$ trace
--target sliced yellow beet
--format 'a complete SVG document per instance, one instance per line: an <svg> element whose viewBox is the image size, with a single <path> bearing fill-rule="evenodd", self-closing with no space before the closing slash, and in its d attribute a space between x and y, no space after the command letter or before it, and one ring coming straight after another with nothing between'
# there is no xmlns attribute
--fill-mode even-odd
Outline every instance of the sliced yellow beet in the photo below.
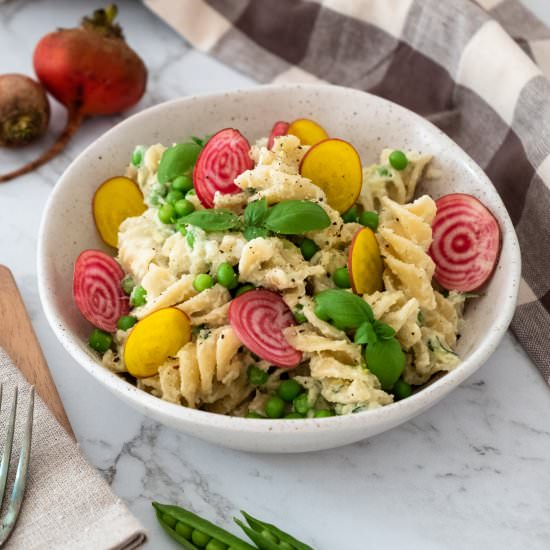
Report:
<svg viewBox="0 0 550 550"><path fill-rule="evenodd" d="M357 232L350 245L348 257L348 269L353 290L357 294L361 295L366 294L371 294L376 291L382 290L383 286L382 276L383 266L379 248L374 232L369 228L365 227Z"/></svg>
<svg viewBox="0 0 550 550"><path fill-rule="evenodd" d="M312 147L303 158L300 167L301 175L308 178L325 192L329 205L342 213L354 205L360 193L362 185L362 167L360 158L354 147L347 142L339 139L327 139Z"/></svg>
<svg viewBox="0 0 550 550"><path fill-rule="evenodd" d="M138 378L153 376L158 372L158 368L170 357L175 355L182 346L189 342L191 335L191 324L186 314L179 309L171 307L158 310L145 317L134 326L129 335L124 348L124 362L129 373Z"/></svg>
<svg viewBox="0 0 550 550"><path fill-rule="evenodd" d="M98 188L94 196L93 203L93 215L97 229L103 241L108 245L116 248L118 244L118 232L120 224L128 217L140 216L147 208L144 203L143 196L138 186L130 179L122 176L118 176L107 180Z"/></svg>
<svg viewBox="0 0 550 550"><path fill-rule="evenodd" d="M304 145L314 145L324 140L328 139L328 135L322 127L310 119L297 119L290 124L286 133L291 134L299 138L301 143Z"/></svg>

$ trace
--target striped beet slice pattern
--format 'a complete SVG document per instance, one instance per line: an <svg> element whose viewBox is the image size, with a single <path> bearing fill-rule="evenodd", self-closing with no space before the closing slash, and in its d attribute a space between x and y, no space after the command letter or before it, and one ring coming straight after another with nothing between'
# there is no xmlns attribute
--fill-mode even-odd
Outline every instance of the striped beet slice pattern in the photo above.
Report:
<svg viewBox="0 0 550 550"><path fill-rule="evenodd" d="M276 366L289 368L297 366L302 361L302 353L291 346L284 336L283 329L296 324L293 314L279 294L265 289L259 289L247 292L232 300L229 310L229 320L231 325L244 345L254 354Z"/></svg>
<svg viewBox="0 0 550 550"><path fill-rule="evenodd" d="M429 252L436 265L434 277L444 289L467 292L479 289L487 281L494 271L500 251L501 237L499 224L491 212L476 198L470 195L457 193L444 196L436 201L437 211L432 227L433 239Z"/></svg>
<svg viewBox="0 0 550 550"><path fill-rule="evenodd" d="M73 293L75 304L86 319L96 327L109 332L115 332L117 320L123 315L127 315L129 311L129 300L122 290L121 283L125 273L113 258L98 250L86 250L80 254L75 263L73 278Z"/></svg>
<svg viewBox="0 0 550 550"><path fill-rule="evenodd" d="M274 125L269 136L267 145L268 149L272 148L274 144L274 138L282 136L287 135L290 124L284 121L277 121Z"/></svg>
<svg viewBox="0 0 550 550"><path fill-rule="evenodd" d="M250 145L246 138L237 129L226 128L213 135L208 141L199 155L193 173L193 179L195 191L203 206L211 209L214 205L214 196L217 191L223 194L233 194L242 191L234 182L235 178L245 171L252 168L254 164L249 155Z"/></svg>

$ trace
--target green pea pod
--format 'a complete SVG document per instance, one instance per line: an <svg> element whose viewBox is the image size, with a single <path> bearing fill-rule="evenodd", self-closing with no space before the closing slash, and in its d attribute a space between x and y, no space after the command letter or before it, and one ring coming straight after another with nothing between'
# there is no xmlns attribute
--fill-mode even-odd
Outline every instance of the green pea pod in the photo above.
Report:
<svg viewBox="0 0 550 550"><path fill-rule="evenodd" d="M248 523L257 533L266 530L275 535L280 540L286 542L292 546L297 550L314 550L312 547L296 539L292 536L276 527L275 525L263 522L251 516L242 510L241 512Z"/></svg>
<svg viewBox="0 0 550 550"><path fill-rule="evenodd" d="M257 549L238 537L191 512L180 507L171 505L164 505L153 501L152 505L157 511L163 514L167 514L175 519L203 532L213 538L227 545L233 550L257 550ZM185 548L195 549L194 545ZM189 541L186 541L189 545Z"/></svg>
<svg viewBox="0 0 550 550"><path fill-rule="evenodd" d="M265 537L260 533L253 529L249 527L240 520L238 518L234 518L235 523L239 526L256 545L260 550L280 550L279 545L271 540Z"/></svg>
<svg viewBox="0 0 550 550"><path fill-rule="evenodd" d="M165 523L162 517L162 513L157 509L156 512L157 518L161 526L164 530L171 538L177 542L186 550L200 550L196 546L179 534L173 529Z"/></svg>

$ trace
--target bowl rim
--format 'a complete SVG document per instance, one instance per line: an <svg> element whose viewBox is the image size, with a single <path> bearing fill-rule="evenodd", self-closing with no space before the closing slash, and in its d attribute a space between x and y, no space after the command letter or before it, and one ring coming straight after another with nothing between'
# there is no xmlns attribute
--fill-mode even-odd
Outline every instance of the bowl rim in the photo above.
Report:
<svg viewBox="0 0 550 550"><path fill-rule="evenodd" d="M37 275L40 300L50 327L69 355L92 376L116 395L129 401L142 412L201 427L214 427L228 432L277 433L332 431L335 427L360 428L379 424L394 425L404 418L410 418L438 401L481 367L497 347L512 319L515 310L521 275L521 259L518 241L511 221L495 187L477 163L456 143L432 123L406 108L370 93L346 87L321 84L268 84L255 87L181 97L146 108L122 121L96 139L81 152L63 172L48 199L41 220L38 239L37 258ZM198 99L208 101L223 100L236 95L264 94L272 91L304 89L313 93L326 91L327 88L350 94L367 95L370 100L391 111L394 116L406 116L420 128L437 135L444 145L461 158L476 179L485 185L489 184L503 211L503 219L508 238L506 245L511 256L511 269L506 280L510 287L488 334L471 354L454 369L410 397L381 407L352 414L325 418L283 419L264 419L260 422L245 418L229 416L190 408L165 401L137 388L106 368L79 347L79 339L64 325L55 310L55 306L49 288L45 237L48 233L49 215L59 197L73 180L72 174L81 159L101 141L108 139L115 132L141 118L151 117L157 112L179 104L192 102Z"/></svg>

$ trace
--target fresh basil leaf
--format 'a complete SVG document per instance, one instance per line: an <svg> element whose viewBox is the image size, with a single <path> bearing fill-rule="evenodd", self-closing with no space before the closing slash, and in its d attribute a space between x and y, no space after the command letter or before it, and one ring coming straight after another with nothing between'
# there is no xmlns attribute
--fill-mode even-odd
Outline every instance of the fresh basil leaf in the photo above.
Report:
<svg viewBox="0 0 550 550"><path fill-rule="evenodd" d="M290 235L300 235L312 231L321 230L329 226L331 222L329 217L325 211L316 203L306 200L286 200L277 204L270 209L265 223L265 227L274 232L279 234Z"/></svg>
<svg viewBox="0 0 550 550"><path fill-rule="evenodd" d="M405 355L399 343L395 338L385 340L380 340L372 345L368 345L366 349L365 356L368 370L378 377L383 390L390 391L403 372L405 365Z"/></svg>
<svg viewBox="0 0 550 550"><path fill-rule="evenodd" d="M262 227L246 226L244 229L243 234L246 240L249 241L256 238L261 237L265 237L269 234L268 230Z"/></svg>
<svg viewBox="0 0 550 550"><path fill-rule="evenodd" d="M366 344L371 345L375 343L378 339L377 335L371 323L367 321L360 325L355 334L354 341L357 344Z"/></svg>
<svg viewBox="0 0 550 550"><path fill-rule="evenodd" d="M181 223L187 224L199 227L207 232L224 231L240 227L241 223L239 217L229 210L219 209L205 209L195 211L190 214L179 219Z"/></svg>
<svg viewBox="0 0 550 550"><path fill-rule="evenodd" d="M392 327L386 324L379 321L375 321L373 325L374 330L379 339L385 340L395 337L396 331Z"/></svg>
<svg viewBox="0 0 550 550"><path fill-rule="evenodd" d="M250 226L261 226L267 216L268 212L268 207L266 199L261 199L249 203L245 209L244 214L244 219L245 225Z"/></svg>
<svg viewBox="0 0 550 550"><path fill-rule="evenodd" d="M165 150L160 161L157 174L157 178L160 183L165 183L172 180L177 177L183 175L188 174L194 165L202 148L196 142L186 142L177 144Z"/></svg>
<svg viewBox="0 0 550 550"><path fill-rule="evenodd" d="M316 310L322 311L324 315L331 319L335 325L343 329L356 329L367 321L371 323L374 321L373 313L371 307L362 298L343 289L328 289L317 294L314 299L316 303Z"/></svg>

